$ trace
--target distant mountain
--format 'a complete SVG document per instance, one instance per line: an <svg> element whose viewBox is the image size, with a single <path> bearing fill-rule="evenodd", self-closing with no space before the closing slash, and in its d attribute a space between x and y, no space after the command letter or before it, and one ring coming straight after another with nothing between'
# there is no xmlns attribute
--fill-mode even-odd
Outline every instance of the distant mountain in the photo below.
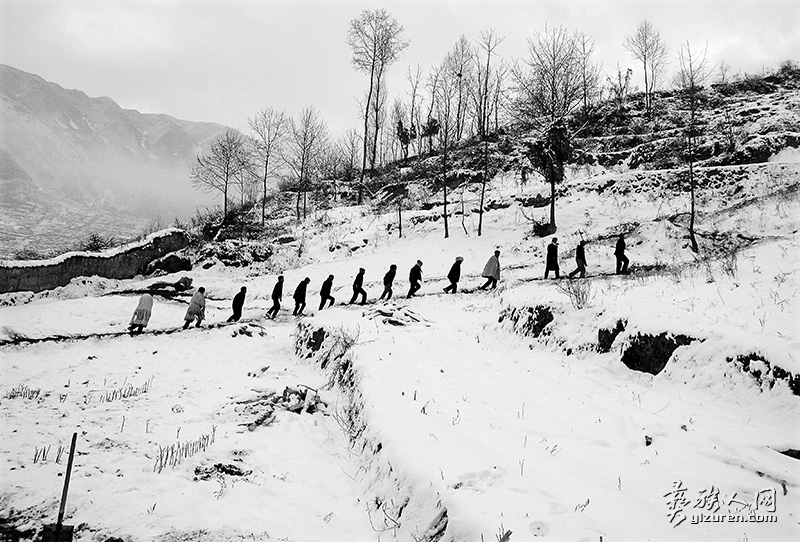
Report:
<svg viewBox="0 0 800 542"><path fill-rule="evenodd" d="M80 91L67 89L40 77L0 64L0 257L7 257L20 248L31 246L40 250L62 247L94 231L108 235L126 236L135 233L150 219L159 215L169 222L175 216L190 213L199 205L209 204L211 199L191 188L189 175L197 154L226 129L220 124L183 121L166 115L144 113L123 109L109 97L92 98Z"/></svg>

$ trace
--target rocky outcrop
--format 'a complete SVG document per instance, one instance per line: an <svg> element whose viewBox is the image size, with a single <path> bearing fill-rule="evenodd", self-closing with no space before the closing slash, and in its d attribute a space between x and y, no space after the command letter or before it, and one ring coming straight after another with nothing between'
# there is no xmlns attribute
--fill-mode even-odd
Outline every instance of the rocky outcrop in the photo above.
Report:
<svg viewBox="0 0 800 542"><path fill-rule="evenodd" d="M697 339L683 335L670 335L664 332L658 335L638 334L631 337L622 354L621 361L630 369L655 375L659 374L665 367L675 350L680 346L687 346Z"/></svg>
<svg viewBox="0 0 800 542"><path fill-rule="evenodd" d="M117 279L131 278L144 271L146 265L158 258L187 246L189 242L186 232L176 229L170 229L152 234L143 240L99 253L77 252L67 253L49 260L33 261L8 261L0 262L0 293L23 291L39 292L67 285L73 278L95 276Z"/></svg>

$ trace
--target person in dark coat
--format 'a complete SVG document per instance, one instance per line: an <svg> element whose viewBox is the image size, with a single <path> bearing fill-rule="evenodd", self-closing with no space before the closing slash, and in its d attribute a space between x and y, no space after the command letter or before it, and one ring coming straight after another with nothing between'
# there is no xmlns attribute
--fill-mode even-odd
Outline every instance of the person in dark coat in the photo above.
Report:
<svg viewBox="0 0 800 542"><path fill-rule="evenodd" d="M363 305L366 303L367 294L363 288L363 280L365 272L365 268L359 268L359 271L356 276L353 283L353 295L349 303L349 304L353 304L356 300L359 295L363 296L362 297L360 304Z"/></svg>
<svg viewBox="0 0 800 542"><path fill-rule="evenodd" d="M384 290L381 295L379 299L383 300L385 296L387 301L392 298L393 292L392 288L393 284L393 281L396 275L396 271L397 267L395 264L391 264L389 269L383 278Z"/></svg>
<svg viewBox="0 0 800 542"><path fill-rule="evenodd" d="M306 305L306 299L307 287L310 282L310 278L307 277L301 281L296 288L293 295L293 298L295 302L295 307L293 312L293 316L299 316L303 315L303 311Z"/></svg>
<svg viewBox="0 0 800 542"><path fill-rule="evenodd" d="M547 247L546 264L546 269L544 275L544 279L548 278L549 271L554 271L556 280L560 275L558 260L558 241L555 236Z"/></svg>
<svg viewBox="0 0 800 542"><path fill-rule="evenodd" d="M616 274L623 274L627 273L629 261L625 254L625 250L626 246L624 238L624 234L620 233L617 241L614 254L616 258Z"/></svg>
<svg viewBox="0 0 800 542"><path fill-rule="evenodd" d="M278 277L277 282L274 287L272 293L271 298L273 302L273 306L269 310L267 313L267 317L273 319L277 316L281 306L280 302L282 299L284 277L282 275Z"/></svg>
<svg viewBox="0 0 800 542"><path fill-rule="evenodd" d="M421 268L423 264L421 260L417 260L416 264L411 268L409 275L410 288L408 293L407 298L414 296L417 291L421 288L422 274Z"/></svg>
<svg viewBox="0 0 800 542"><path fill-rule="evenodd" d="M320 292L320 296L321 300L319 310L323 310L327 301L330 300L330 304L329 307L335 303L335 298L331 296L331 292L333 284L334 275L330 275L323 283Z"/></svg>
<svg viewBox="0 0 800 542"><path fill-rule="evenodd" d="M479 287L480 290L484 290L488 287L492 289L496 287L500 277L500 266L499 259L500 251L495 249L494 255L490 257L485 266L482 273L482 277L487 279L486 283Z"/></svg>
<svg viewBox="0 0 800 542"><path fill-rule="evenodd" d="M452 292L454 295L457 291L457 284L460 280L461 268L461 264L463 261L463 257L457 257L448 274L447 277L451 284L444 288L444 292L448 293Z"/></svg>
<svg viewBox="0 0 800 542"><path fill-rule="evenodd" d="M235 295L233 299L232 306L233 314L228 318L227 322L237 322L241 318L243 306L247 290L245 286L242 286L239 292Z"/></svg>
<svg viewBox="0 0 800 542"><path fill-rule="evenodd" d="M580 278L585 277L586 269L585 244L587 243L583 240L581 240L576 248L575 253L575 257L577 268L568 275L570 279L576 274L580 273Z"/></svg>

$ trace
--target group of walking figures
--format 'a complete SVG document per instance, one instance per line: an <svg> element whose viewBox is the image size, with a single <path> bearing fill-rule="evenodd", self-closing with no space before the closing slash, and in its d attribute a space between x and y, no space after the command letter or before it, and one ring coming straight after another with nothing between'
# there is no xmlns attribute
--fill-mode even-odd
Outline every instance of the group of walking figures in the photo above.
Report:
<svg viewBox="0 0 800 542"><path fill-rule="evenodd" d="M205 287L200 287L193 295L184 317L184 330L194 322L199 328L205 318ZM129 330L133 333L141 333L148 323L152 311L153 301L152 295L145 293L141 297L129 325ZM499 250L495 250L485 265L481 275L487 281L477 288L483 290L496 288L500 275ZM547 248L544 278L547 279L552 270L556 279L560 278L560 271L558 261L558 240L554 236ZM312 279L305 277L296 287L293 294L294 305L293 316L302 316L306 305L307 288ZM271 293L272 306L265 315L272 320L279 314L283 298L284 276L279 275ZM365 305L368 296L364 288L365 268L359 268L352 285L353 294L348 304L354 304L360 299L360 304ZM410 270L409 275L410 286L405 298L411 298L421 289L423 261L417 260ZM458 255L447 274L449 285L443 289L445 293L456 293L461 277L461 265L464 259ZM320 300L319 311L334 305L336 299L331 295L335 275L330 274L323 282L319 294ZM625 255L625 244L624 235L620 234L615 246L616 268L617 275L627 273L629 260ZM392 299L397 266L392 263L383 278L383 291L378 300ZM581 240L576 248L575 259L578 267L567 276L572 279L577 274L584 278L586 274L585 240ZM243 285L240 290L233 298L232 307L233 314L228 318L227 322L237 322L241 317L247 289Z"/></svg>
<svg viewBox="0 0 800 542"><path fill-rule="evenodd" d="M548 278L549 272L553 271L556 279L560 278L560 270L558 262L558 240L554 236L547 248L546 261L546 266L544 278ZM624 234L619 234L616 242L614 255L616 260L616 274L627 274L628 270L629 260L625 254L626 246ZM586 241L581 240L578 244L575 250L576 269L569 273L567 277L572 278L578 274L582 278L586 276L586 262L585 249Z"/></svg>

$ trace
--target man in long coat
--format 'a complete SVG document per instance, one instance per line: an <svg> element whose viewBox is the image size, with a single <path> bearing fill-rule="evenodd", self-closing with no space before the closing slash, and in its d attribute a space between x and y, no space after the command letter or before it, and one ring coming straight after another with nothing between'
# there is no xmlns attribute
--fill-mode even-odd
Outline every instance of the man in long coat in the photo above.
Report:
<svg viewBox="0 0 800 542"><path fill-rule="evenodd" d="M549 271L554 271L556 280L559 276L558 251L558 241L556 237L553 237L551 243L547 246L546 265L546 269L544 275L544 279L548 278Z"/></svg>
<svg viewBox="0 0 800 542"><path fill-rule="evenodd" d="M447 287L443 288L445 293L449 293L451 292L455 294L457 290L457 284L460 280L461 268L461 264L463 261L463 257L457 257L448 274L447 277L450 283Z"/></svg>
<svg viewBox="0 0 800 542"><path fill-rule="evenodd" d="M614 253L616 258L616 274L623 274L627 273L628 268L629 260L625 254L626 246L623 233L620 233L616 244Z"/></svg>
<svg viewBox="0 0 800 542"><path fill-rule="evenodd" d="M247 288L243 285L240 290L234 297L232 303L232 308L233 314L228 318L227 322L237 322L241 318L243 306L245 299Z"/></svg>
<svg viewBox="0 0 800 542"><path fill-rule="evenodd" d="M494 255L490 257L485 266L482 273L482 277L487 279L483 285L478 288L484 291L487 287L492 289L496 288L498 282L500 277L500 268L499 259L500 251L495 249Z"/></svg>

